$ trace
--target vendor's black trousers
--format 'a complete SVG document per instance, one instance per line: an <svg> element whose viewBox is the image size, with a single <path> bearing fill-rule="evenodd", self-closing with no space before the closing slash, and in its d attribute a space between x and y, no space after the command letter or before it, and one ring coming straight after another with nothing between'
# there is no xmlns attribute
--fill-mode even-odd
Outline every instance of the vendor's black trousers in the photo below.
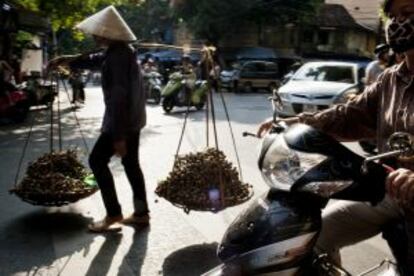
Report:
<svg viewBox="0 0 414 276"><path fill-rule="evenodd" d="M118 216L122 214L121 208L117 197L113 177L109 169L108 165L112 156L115 154L114 149L114 140L110 134L106 133L102 133L96 143L89 158L89 163L100 188L106 210L108 216ZM122 163L133 191L134 209L135 207L135 215L143 215L148 213L148 207L146 198L145 181L139 163L139 141L140 133L138 132L127 135L126 140L127 152L126 156L122 158Z"/></svg>

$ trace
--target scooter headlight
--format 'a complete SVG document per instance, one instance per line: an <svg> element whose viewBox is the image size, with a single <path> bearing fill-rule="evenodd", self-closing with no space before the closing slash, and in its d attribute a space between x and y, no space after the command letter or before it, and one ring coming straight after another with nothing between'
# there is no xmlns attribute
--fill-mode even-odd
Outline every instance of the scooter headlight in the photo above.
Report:
<svg viewBox="0 0 414 276"><path fill-rule="evenodd" d="M279 190L290 191L293 184L314 167L328 158L323 155L300 152L289 148L285 140L282 135L278 135L273 142L266 153L263 160L261 172L264 179L271 188L275 188Z"/></svg>

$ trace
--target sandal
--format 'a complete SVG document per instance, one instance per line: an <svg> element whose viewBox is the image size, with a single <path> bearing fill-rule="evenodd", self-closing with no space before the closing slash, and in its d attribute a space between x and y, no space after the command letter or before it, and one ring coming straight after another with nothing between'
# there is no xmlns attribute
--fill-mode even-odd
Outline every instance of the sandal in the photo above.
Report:
<svg viewBox="0 0 414 276"><path fill-rule="evenodd" d="M113 232L119 232L122 228L119 222L123 220L123 216L121 215L122 216L110 217L105 217L103 220L96 222L93 223L88 226L89 231L94 233Z"/></svg>
<svg viewBox="0 0 414 276"><path fill-rule="evenodd" d="M130 216L122 220L121 223L129 226L140 227L145 227L149 226L150 222L150 218L148 214L137 216L133 214L133 215Z"/></svg>

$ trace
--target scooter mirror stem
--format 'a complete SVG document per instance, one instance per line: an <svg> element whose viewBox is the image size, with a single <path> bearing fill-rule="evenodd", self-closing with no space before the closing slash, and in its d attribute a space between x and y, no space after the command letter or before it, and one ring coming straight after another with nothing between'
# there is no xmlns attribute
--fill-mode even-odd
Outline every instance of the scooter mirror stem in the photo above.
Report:
<svg viewBox="0 0 414 276"><path fill-rule="evenodd" d="M243 137L251 136L249 137L252 137L259 138L256 134L248 132L244 132L242 133Z"/></svg>
<svg viewBox="0 0 414 276"><path fill-rule="evenodd" d="M392 157L399 156L405 153L407 151L402 149L400 150L396 150L373 156L365 159L363 162L362 168L361 168L363 173L367 173L368 169L368 163L372 162L376 160L379 160Z"/></svg>

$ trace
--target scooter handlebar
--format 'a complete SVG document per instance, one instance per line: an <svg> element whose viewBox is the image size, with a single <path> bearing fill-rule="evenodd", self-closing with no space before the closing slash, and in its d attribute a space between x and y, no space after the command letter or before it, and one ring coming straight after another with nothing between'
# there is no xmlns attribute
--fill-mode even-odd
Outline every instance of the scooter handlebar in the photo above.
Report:
<svg viewBox="0 0 414 276"><path fill-rule="evenodd" d="M258 136L256 134L248 132L244 132L242 133L243 137L249 137L247 136L252 137L258 138Z"/></svg>

